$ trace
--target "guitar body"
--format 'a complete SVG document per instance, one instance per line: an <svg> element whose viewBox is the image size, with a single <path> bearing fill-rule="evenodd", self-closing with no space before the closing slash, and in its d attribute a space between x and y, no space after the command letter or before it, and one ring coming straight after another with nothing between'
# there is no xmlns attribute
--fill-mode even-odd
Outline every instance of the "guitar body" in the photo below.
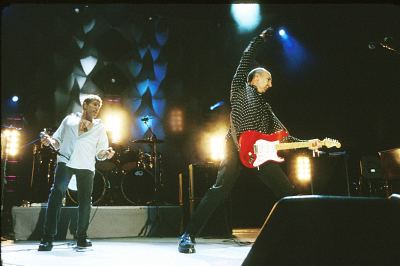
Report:
<svg viewBox="0 0 400 266"><path fill-rule="evenodd" d="M263 163L270 160L278 162L282 162L284 159L278 156L276 146L282 138L288 136L288 132L283 130L276 132L272 134L266 134L252 130L243 132L240 136L239 141L240 150L239 155L241 161L243 165L249 168L253 168L257 167Z"/></svg>

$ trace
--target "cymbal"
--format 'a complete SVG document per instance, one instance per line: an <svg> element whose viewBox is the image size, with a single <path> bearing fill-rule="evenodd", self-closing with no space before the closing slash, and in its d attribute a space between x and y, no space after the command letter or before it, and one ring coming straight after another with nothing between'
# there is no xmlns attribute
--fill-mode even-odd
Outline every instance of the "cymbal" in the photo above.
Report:
<svg viewBox="0 0 400 266"><path fill-rule="evenodd" d="M155 139L139 139L137 140L133 140L130 142L135 143L146 143L150 144L157 143L163 143L164 141L165 140Z"/></svg>

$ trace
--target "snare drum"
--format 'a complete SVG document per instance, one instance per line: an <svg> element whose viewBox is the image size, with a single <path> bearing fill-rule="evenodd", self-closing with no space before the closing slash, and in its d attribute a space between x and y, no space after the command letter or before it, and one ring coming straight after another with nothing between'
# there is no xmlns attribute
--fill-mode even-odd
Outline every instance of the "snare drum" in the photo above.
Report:
<svg viewBox="0 0 400 266"><path fill-rule="evenodd" d="M127 148L121 152L120 160L121 168L122 171L127 172L132 170L138 166L139 154L140 151L139 150Z"/></svg>

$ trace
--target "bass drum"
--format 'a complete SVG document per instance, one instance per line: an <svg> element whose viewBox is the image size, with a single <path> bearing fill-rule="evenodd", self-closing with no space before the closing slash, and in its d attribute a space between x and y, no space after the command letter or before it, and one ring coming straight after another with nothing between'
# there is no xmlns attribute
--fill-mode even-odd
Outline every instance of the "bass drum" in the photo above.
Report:
<svg viewBox="0 0 400 266"><path fill-rule="evenodd" d="M154 200L155 190L154 178L152 174L149 170L142 168L137 167L127 172L122 176L121 185L121 191L124 198L130 203L136 205L140 205L147 204L153 200Z"/></svg>
<svg viewBox="0 0 400 266"><path fill-rule="evenodd" d="M100 171L96 170L95 173L93 185L92 200L92 205L96 205L101 202L105 195L108 181L105 177ZM73 175L69 183L67 193L68 197L74 204L78 204L77 186L76 181L76 177L77 176Z"/></svg>

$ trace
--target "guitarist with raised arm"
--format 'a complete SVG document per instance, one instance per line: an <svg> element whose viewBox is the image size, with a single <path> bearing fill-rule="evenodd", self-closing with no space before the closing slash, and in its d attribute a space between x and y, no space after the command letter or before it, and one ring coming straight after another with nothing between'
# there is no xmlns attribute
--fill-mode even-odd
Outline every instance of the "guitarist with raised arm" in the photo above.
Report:
<svg viewBox="0 0 400 266"><path fill-rule="evenodd" d="M290 136L287 130L274 114L270 106L265 99L264 93L272 87L272 77L270 72L263 68L259 67L250 71L250 64L254 59L257 48L265 41L272 36L273 28L268 28L253 39L243 53L232 82L230 98L231 106L231 125L226 137L226 155L219 168L216 182L207 192L199 204L181 237L179 241L179 253L195 253L195 236L201 229L215 210L227 197L244 166L252 168L264 184L268 186L278 199L295 194L294 186L290 182L287 176L278 163L281 159L275 154L278 149L279 142L300 143L305 145L300 147L308 147L315 150L322 146L322 142L317 139L303 141Z"/></svg>

